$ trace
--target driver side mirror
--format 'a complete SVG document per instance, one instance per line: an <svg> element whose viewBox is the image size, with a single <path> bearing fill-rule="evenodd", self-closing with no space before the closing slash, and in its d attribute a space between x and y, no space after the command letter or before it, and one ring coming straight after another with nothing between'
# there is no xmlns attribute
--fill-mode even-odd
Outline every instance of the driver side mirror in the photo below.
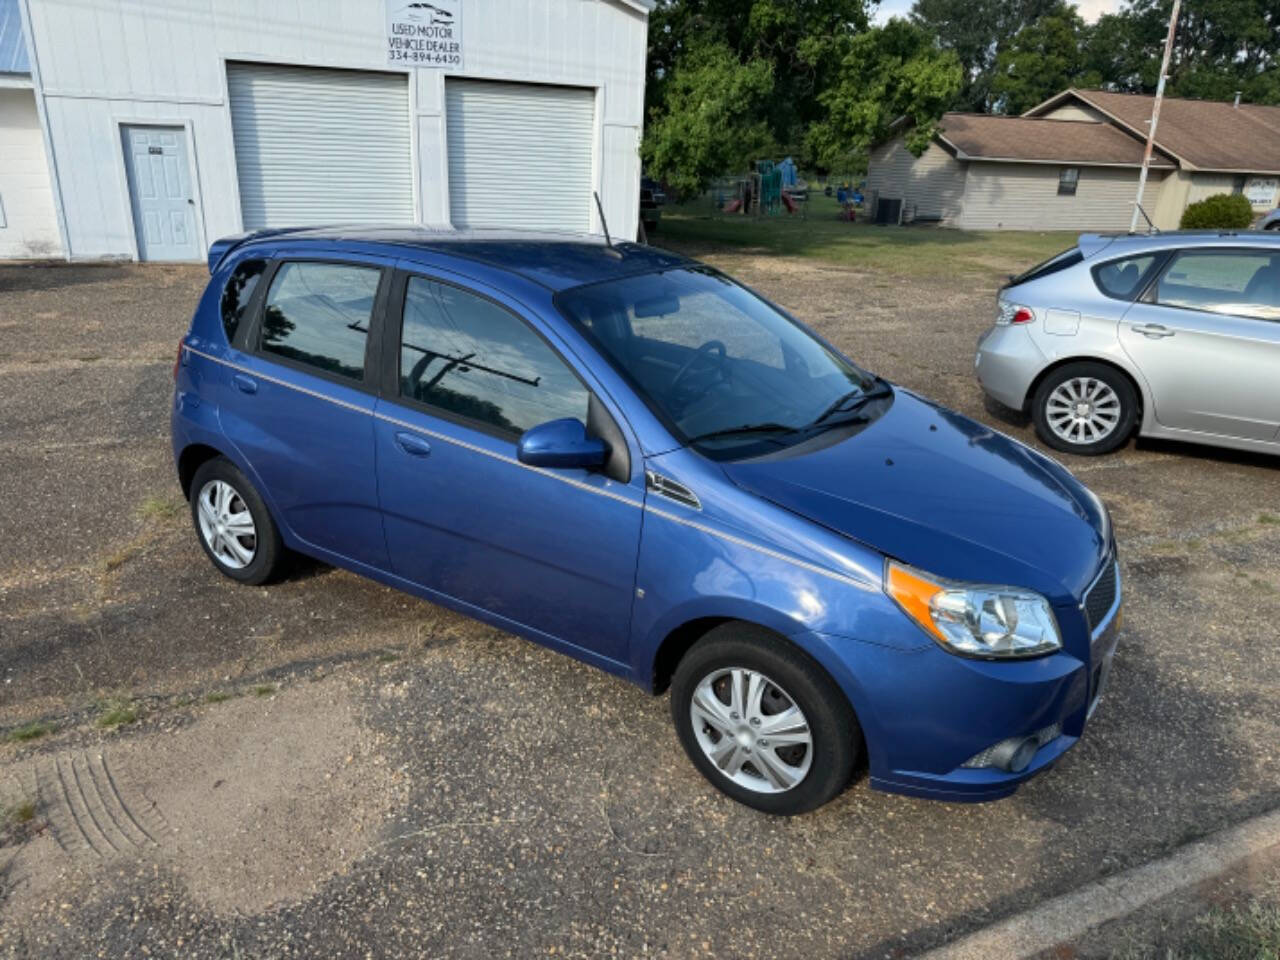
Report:
<svg viewBox="0 0 1280 960"><path fill-rule="evenodd" d="M520 462L531 466L557 468L598 468L604 464L608 455L608 448L600 438L588 436L584 423L574 418L566 418L551 421L532 427L521 436L517 445L517 457Z"/></svg>

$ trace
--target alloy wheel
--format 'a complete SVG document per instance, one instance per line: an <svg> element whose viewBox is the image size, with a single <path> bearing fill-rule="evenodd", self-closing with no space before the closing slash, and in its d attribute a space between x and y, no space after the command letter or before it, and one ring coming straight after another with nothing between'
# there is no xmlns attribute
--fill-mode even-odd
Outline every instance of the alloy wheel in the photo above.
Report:
<svg viewBox="0 0 1280 960"><path fill-rule="evenodd" d="M694 736L706 756L722 775L745 789L761 793L782 793L803 782L810 769L813 755L813 739L807 717L788 693L763 673L740 667L718 669L706 675L696 686L690 704Z"/></svg>
<svg viewBox="0 0 1280 960"><path fill-rule="evenodd" d="M257 530L247 503L236 489L223 480L213 479L204 484L199 493L197 504L197 515L201 534L209 550L220 563L232 569L241 569L252 563L257 551Z"/></svg>
<svg viewBox="0 0 1280 960"><path fill-rule="evenodd" d="M1120 398L1108 383L1093 377L1081 376L1066 379L1052 391L1046 401L1045 418L1050 429L1056 436L1070 444L1083 445L1096 443L1109 437L1120 423L1122 411Z"/></svg>

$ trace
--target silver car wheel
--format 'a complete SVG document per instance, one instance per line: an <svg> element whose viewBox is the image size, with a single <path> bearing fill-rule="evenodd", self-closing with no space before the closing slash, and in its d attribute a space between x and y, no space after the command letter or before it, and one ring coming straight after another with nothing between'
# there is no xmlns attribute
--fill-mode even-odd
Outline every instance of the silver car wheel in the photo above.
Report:
<svg viewBox="0 0 1280 960"><path fill-rule="evenodd" d="M197 503L197 516L201 534L209 550L220 563L232 569L241 569L252 563L257 551L257 532L249 507L237 490L225 481L214 479L204 484L199 493Z"/></svg>
<svg viewBox="0 0 1280 960"><path fill-rule="evenodd" d="M697 742L711 763L727 778L743 788L760 793L780 793L792 789L805 779L812 763L813 741L807 718L787 692L764 674L745 668L735 667L718 669L704 677L695 688L690 705L693 730Z"/></svg>
<svg viewBox="0 0 1280 960"><path fill-rule="evenodd" d="M1115 391L1104 381L1091 377L1075 377L1064 381L1052 391L1046 401L1045 419L1054 434L1068 443L1079 445L1093 444L1108 438L1119 425L1122 413L1121 401Z"/></svg>

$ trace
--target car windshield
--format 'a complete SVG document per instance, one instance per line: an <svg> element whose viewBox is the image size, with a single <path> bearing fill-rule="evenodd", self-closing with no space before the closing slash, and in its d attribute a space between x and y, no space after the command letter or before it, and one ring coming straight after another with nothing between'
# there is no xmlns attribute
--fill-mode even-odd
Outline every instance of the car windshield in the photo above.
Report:
<svg viewBox="0 0 1280 960"><path fill-rule="evenodd" d="M590 338L683 443L692 443L713 457L749 456L756 448L785 446L856 415L860 402L882 391L875 378L843 359L778 310L728 278L708 268L681 268L578 287L561 293L555 300L565 316Z"/></svg>

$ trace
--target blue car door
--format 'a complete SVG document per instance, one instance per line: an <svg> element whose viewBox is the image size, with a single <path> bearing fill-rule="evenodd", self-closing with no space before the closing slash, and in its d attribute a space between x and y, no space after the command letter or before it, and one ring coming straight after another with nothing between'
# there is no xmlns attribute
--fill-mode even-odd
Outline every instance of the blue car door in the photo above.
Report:
<svg viewBox="0 0 1280 960"><path fill-rule="evenodd" d="M583 469L535 469L521 464L515 455L518 436L533 425L566 417L618 425L574 370L533 326L515 301L473 283L414 273L400 274L389 295L384 353L384 392L375 421L380 500L392 569L399 576L493 617L608 668L621 669L625 664L643 503L642 478L620 432L615 433L627 466L613 471L618 479Z"/></svg>
<svg viewBox="0 0 1280 960"><path fill-rule="evenodd" d="M382 535L374 463L373 409L376 403L376 338L370 338L370 327L392 272L366 262L338 257L323 260L284 257L270 266L265 293L258 298L252 321L237 333L219 402L221 426L275 509L283 528L303 545L384 570L388 564Z"/></svg>

